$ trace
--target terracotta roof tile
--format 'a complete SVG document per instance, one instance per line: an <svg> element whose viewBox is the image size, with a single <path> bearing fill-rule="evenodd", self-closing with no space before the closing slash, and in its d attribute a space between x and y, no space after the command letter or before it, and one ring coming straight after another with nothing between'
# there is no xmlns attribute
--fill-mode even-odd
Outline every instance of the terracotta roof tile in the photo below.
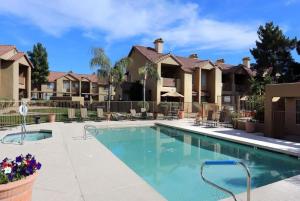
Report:
<svg viewBox="0 0 300 201"><path fill-rule="evenodd" d="M168 57L169 56L173 57L181 66L182 69L187 72L191 72L197 67L201 67L211 61L207 60L201 60L196 58L192 58L177 56L170 53L166 54L158 53L154 48L141 46L133 46L133 48L137 49L140 53L144 55L147 59L154 63L161 61L163 59Z"/></svg>
<svg viewBox="0 0 300 201"><path fill-rule="evenodd" d="M15 61L19 59L24 56L26 55L22 52L18 52L18 53L9 58L8 60Z"/></svg>
<svg viewBox="0 0 300 201"><path fill-rule="evenodd" d="M16 48L15 46L11 45L0 45L0 56Z"/></svg>
<svg viewBox="0 0 300 201"><path fill-rule="evenodd" d="M51 71L48 76L48 82L53 82L62 77L66 75L70 75L79 80L83 78L85 78L95 83L98 82L98 78L96 74L79 74L71 72L57 72ZM103 83L101 84L106 84L104 83Z"/></svg>

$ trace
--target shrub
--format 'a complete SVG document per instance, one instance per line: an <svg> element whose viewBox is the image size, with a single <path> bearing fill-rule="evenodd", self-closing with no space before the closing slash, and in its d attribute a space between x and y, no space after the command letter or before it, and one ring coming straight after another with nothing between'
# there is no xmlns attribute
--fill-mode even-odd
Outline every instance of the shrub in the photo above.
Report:
<svg viewBox="0 0 300 201"><path fill-rule="evenodd" d="M138 107L141 108L145 108L147 112L149 109L149 103L147 101L143 102L144 101L139 101L137 104ZM144 104L145 104L145 105L144 106Z"/></svg>

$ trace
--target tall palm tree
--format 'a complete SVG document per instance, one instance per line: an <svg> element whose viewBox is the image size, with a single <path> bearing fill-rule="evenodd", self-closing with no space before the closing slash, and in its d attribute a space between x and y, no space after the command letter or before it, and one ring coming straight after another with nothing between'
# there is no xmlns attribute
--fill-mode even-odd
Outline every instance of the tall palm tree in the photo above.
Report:
<svg viewBox="0 0 300 201"><path fill-rule="evenodd" d="M124 75L128 65L129 65L129 58L125 57L116 62L113 66L110 61L110 60L103 49L101 48L92 48L92 57L90 61L90 67L93 69L98 69L98 77L106 80L108 84L108 107L107 109L109 113L110 111L111 91L113 85L117 85L121 83L124 79Z"/></svg>
<svg viewBox="0 0 300 201"><path fill-rule="evenodd" d="M154 79L158 80L159 79L159 75L156 68L155 67L153 63L147 62L146 62L144 66L140 67L138 70L138 72L142 79L143 89L143 104L145 108L146 90L146 80L149 79Z"/></svg>

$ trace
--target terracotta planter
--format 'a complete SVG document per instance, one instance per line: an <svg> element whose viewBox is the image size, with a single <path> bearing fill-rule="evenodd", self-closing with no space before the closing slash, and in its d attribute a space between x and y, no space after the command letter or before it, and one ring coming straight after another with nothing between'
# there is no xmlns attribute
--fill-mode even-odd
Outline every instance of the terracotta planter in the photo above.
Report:
<svg viewBox="0 0 300 201"><path fill-rule="evenodd" d="M32 188L36 178L38 174L36 173L20 180L13 182L5 184L0 185L0 201L31 201L32 199Z"/></svg>
<svg viewBox="0 0 300 201"><path fill-rule="evenodd" d="M56 116L55 114L49 114L48 116L48 120L50 123L55 122Z"/></svg>
<svg viewBox="0 0 300 201"><path fill-rule="evenodd" d="M179 119L183 119L184 117L184 111L178 111L178 117Z"/></svg>
<svg viewBox="0 0 300 201"><path fill-rule="evenodd" d="M251 133L255 132L255 128L256 124L257 123L248 121L245 123L245 128L246 132Z"/></svg>

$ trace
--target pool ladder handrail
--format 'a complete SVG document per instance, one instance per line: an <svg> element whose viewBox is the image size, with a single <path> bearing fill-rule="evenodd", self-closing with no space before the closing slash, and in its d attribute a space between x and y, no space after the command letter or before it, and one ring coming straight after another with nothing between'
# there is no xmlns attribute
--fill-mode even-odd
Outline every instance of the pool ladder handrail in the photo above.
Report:
<svg viewBox="0 0 300 201"><path fill-rule="evenodd" d="M203 176L203 170L206 165L239 165L243 167L247 175L247 201L250 201L251 185L251 177L250 172L248 168L243 162L231 160L219 160L215 161L205 161L201 166L201 176L204 181L205 182L218 189L226 193L231 195L235 201L237 201L236 197L233 192L230 191L214 183L207 179Z"/></svg>
<svg viewBox="0 0 300 201"><path fill-rule="evenodd" d="M83 137L85 141L87 138L87 132L89 128L93 128L92 129L96 130L96 134L98 134L98 130L96 126L87 124L88 125L84 125L84 136Z"/></svg>

